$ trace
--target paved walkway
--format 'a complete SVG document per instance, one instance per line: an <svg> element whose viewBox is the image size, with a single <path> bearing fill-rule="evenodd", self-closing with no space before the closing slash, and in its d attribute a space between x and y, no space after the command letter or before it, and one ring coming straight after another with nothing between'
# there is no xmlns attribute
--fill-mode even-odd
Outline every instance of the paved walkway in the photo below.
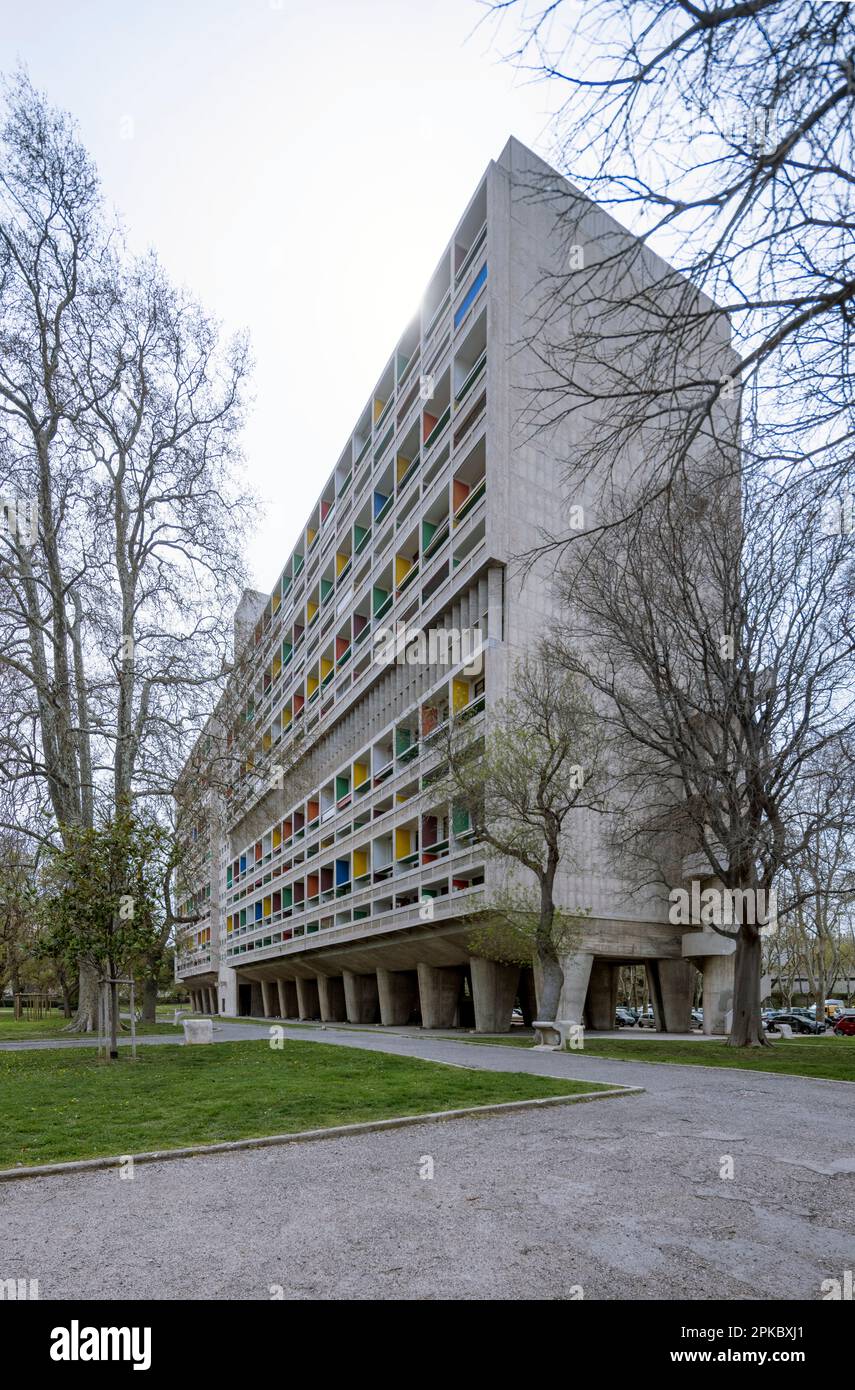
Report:
<svg viewBox="0 0 855 1390"><path fill-rule="evenodd" d="M337 1039L351 1034L361 1038L403 1037L425 1041L440 1039L457 1040L461 1034L453 1032L432 1032L427 1034L419 1027L401 1027L390 1029L374 1026L349 1025L338 1028L334 1025L306 1024L292 1026L280 1019L231 1022L222 1019L214 1022L213 1042L234 1041L268 1038L271 1026L284 1026L289 1036L303 1037L315 1032L334 1032ZM97 1046L97 1037L93 1035L76 1035L0 1042L0 1051L36 1050L68 1047ZM617 1030L613 1032L596 1032L596 1040L614 1039L689 1041L721 1041L698 1033L684 1034L662 1034L646 1030ZM137 1036L137 1045L183 1044L181 1032L166 1034ZM118 1037L118 1045L129 1045L131 1040L128 1034Z"/></svg>
<svg viewBox="0 0 855 1390"><path fill-rule="evenodd" d="M424 1299L568 1298L579 1285L588 1299L820 1299L822 1280L842 1277L855 1261L855 1129L852 1087L843 1083L478 1046L443 1038L286 1027L286 1035L322 1045L365 1047L491 1070L502 1069L644 1085L647 1093L601 1103L448 1122L337 1140L138 1166L133 1182L121 1180L117 1170L25 1181L0 1190L0 1276L39 1278L42 1298L271 1299ZM256 1035L254 1025L223 1025L222 1037Z"/></svg>

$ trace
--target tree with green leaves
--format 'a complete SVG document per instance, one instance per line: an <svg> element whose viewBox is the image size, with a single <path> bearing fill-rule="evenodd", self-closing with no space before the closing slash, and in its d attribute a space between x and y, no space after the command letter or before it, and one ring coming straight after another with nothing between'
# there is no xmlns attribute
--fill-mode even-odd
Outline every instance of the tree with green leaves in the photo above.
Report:
<svg viewBox="0 0 855 1390"><path fill-rule="evenodd" d="M135 972L156 947L163 924L161 871L170 850L170 839L157 823L142 821L126 812L100 827L66 827L62 846L47 852L40 912L43 925L42 948L45 954L77 969L84 960L95 978L109 984L110 1056L117 1056L117 1037L120 1030L118 978Z"/></svg>

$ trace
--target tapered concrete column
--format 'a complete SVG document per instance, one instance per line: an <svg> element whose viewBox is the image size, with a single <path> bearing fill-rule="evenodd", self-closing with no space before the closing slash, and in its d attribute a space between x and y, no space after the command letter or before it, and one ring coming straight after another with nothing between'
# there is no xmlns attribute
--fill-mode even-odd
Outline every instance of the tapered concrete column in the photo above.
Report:
<svg viewBox="0 0 855 1390"><path fill-rule="evenodd" d="M729 1035L732 1017L734 985L734 963L732 954L705 957L698 962L703 974L703 1030L705 1034L716 1035Z"/></svg>
<svg viewBox="0 0 855 1390"><path fill-rule="evenodd" d="M565 958L561 961L564 972L564 983L559 1003L558 1020L569 1021L580 1024L583 1019L585 1002L594 958L592 953L579 952Z"/></svg>
<svg viewBox="0 0 855 1390"><path fill-rule="evenodd" d="M685 932L682 943L682 954L684 958L694 961L703 974L703 1030L706 1035L725 1035L729 1033L733 1006L735 941L723 936L708 928L703 930Z"/></svg>
<svg viewBox="0 0 855 1390"><path fill-rule="evenodd" d="M613 1030L615 1026L618 986L618 966L609 962L594 960L591 970L585 1009L587 1028L595 1030Z"/></svg>
<svg viewBox="0 0 855 1390"><path fill-rule="evenodd" d="M687 960L659 959L658 966L662 1012L664 1027L667 1032L685 1033L691 1031L691 1010L694 991L695 967Z"/></svg>
<svg viewBox="0 0 855 1390"><path fill-rule="evenodd" d="M267 1018L273 1016L273 991L271 982L265 980L260 981L264 1017Z"/></svg>
<svg viewBox="0 0 855 1390"><path fill-rule="evenodd" d="M296 983L298 1006L298 1015L300 1019L318 1019L320 1015L319 998L317 980L313 978L304 978L298 977Z"/></svg>
<svg viewBox="0 0 855 1390"><path fill-rule="evenodd" d="M379 1017L379 1002L377 978L375 974L358 974L345 970L343 974L343 979L347 1021L354 1023L375 1023Z"/></svg>
<svg viewBox="0 0 855 1390"><path fill-rule="evenodd" d="M387 1026L408 1024L413 1012L418 1008L419 998L417 973L413 971L391 971L379 967L376 972L381 1023Z"/></svg>
<svg viewBox="0 0 855 1390"><path fill-rule="evenodd" d="M285 987L285 981L281 979L277 979L276 984L277 990L278 1016L283 1019L288 1017L287 1008L287 1003Z"/></svg>
<svg viewBox="0 0 855 1390"><path fill-rule="evenodd" d="M285 1002L285 1012L283 1016L287 1018L299 1018L299 1007L296 983L294 980L284 980L282 984L284 988Z"/></svg>
<svg viewBox="0 0 855 1390"><path fill-rule="evenodd" d="M647 980L650 1003L653 1013L656 1031L664 1031L664 1020L658 970L658 962L653 960L645 962L645 969Z"/></svg>
<svg viewBox="0 0 855 1390"><path fill-rule="evenodd" d="M422 1027L429 1029L454 1027L463 976L463 967L435 967L420 962L417 967Z"/></svg>
<svg viewBox="0 0 855 1390"><path fill-rule="evenodd" d="M341 1022L347 1020L347 1011L343 979L337 976L331 977L319 976L317 981L319 998L320 1015L323 1022Z"/></svg>
<svg viewBox="0 0 855 1390"><path fill-rule="evenodd" d="M208 999L208 1011L212 1014L218 1013L216 995L213 987L208 986L206 991Z"/></svg>
<svg viewBox="0 0 855 1390"><path fill-rule="evenodd" d="M519 967L500 963L473 956L470 962L476 1032L501 1033L509 1030L519 977Z"/></svg>

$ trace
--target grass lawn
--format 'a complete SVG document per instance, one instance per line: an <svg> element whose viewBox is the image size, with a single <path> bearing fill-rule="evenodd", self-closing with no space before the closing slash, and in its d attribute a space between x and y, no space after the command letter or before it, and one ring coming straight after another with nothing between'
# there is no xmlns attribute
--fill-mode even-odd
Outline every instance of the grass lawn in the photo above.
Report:
<svg viewBox="0 0 855 1390"><path fill-rule="evenodd" d="M589 1083L512 1073L474 1072L368 1051L287 1040L279 1051L260 1040L191 1048L166 1045L142 1049L136 1062L124 1054L112 1066L98 1060L89 1049L0 1054L0 1168L105 1155L114 1155L287 1132L473 1105L590 1092L607 1088Z"/></svg>
<svg viewBox="0 0 855 1390"><path fill-rule="evenodd" d="M855 1039L844 1037L803 1037L779 1041L766 1048L750 1049L733 1049L721 1042L697 1042L631 1039L599 1040L588 1035L585 1039L584 1055L628 1061L658 1062L738 1068L825 1079L855 1081ZM470 1038L464 1041L507 1046L532 1047L531 1039Z"/></svg>
<svg viewBox="0 0 855 1390"><path fill-rule="evenodd" d="M25 1019L15 1021L13 1009L3 1008L0 1012L0 1042L24 1041L75 1036L62 1034L67 1021L61 1013L53 1012L40 1020L29 1021ZM178 1034L182 1033L182 1029L164 1021L153 1024L137 1024L137 1034L150 1034L163 1035L174 1032ZM124 1036L130 1038L129 1030Z"/></svg>
<svg viewBox="0 0 855 1390"><path fill-rule="evenodd" d="M586 1038L584 1051L588 1055L628 1060L738 1068L834 1080L855 1081L855 1038L826 1036L783 1039L766 1048L734 1049L721 1042L704 1042L612 1040L595 1041Z"/></svg>

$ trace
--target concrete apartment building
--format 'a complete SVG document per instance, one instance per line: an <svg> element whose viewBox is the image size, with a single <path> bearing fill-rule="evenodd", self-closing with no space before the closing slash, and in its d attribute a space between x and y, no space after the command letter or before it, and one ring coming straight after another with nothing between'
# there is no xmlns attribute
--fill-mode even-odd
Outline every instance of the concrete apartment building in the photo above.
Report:
<svg viewBox="0 0 855 1390"><path fill-rule="evenodd" d="M471 956L467 915L498 873L454 807L431 802L429 773L436 760L434 737L453 713L478 725L505 690L511 663L549 623L553 601L546 571L537 570L522 584L514 562L573 501L562 491L560 436L551 448L520 425L521 389L532 363L513 349L524 337L537 278L562 255L551 202L531 196L532 178L553 172L514 138L478 185L430 279L418 317L402 333L270 594L246 593L235 620L235 641L243 659L176 789L190 862L180 907L201 917L180 939L175 970L198 1010L292 1018L505 1029L517 998L527 1019L535 1009L532 973ZM640 892L621 880L603 852L596 816L585 821L580 867L559 882L560 901L591 910L581 951L569 961L559 1016L612 1028L620 964L644 964L659 1025L675 1032L687 1028L697 966L704 970L706 1027L722 1032L732 984L731 944L712 934L669 925L666 892ZM484 645L480 668L454 649L417 662L376 660L378 634L401 624L430 633L475 631ZM590 234L615 222L591 205Z"/></svg>

